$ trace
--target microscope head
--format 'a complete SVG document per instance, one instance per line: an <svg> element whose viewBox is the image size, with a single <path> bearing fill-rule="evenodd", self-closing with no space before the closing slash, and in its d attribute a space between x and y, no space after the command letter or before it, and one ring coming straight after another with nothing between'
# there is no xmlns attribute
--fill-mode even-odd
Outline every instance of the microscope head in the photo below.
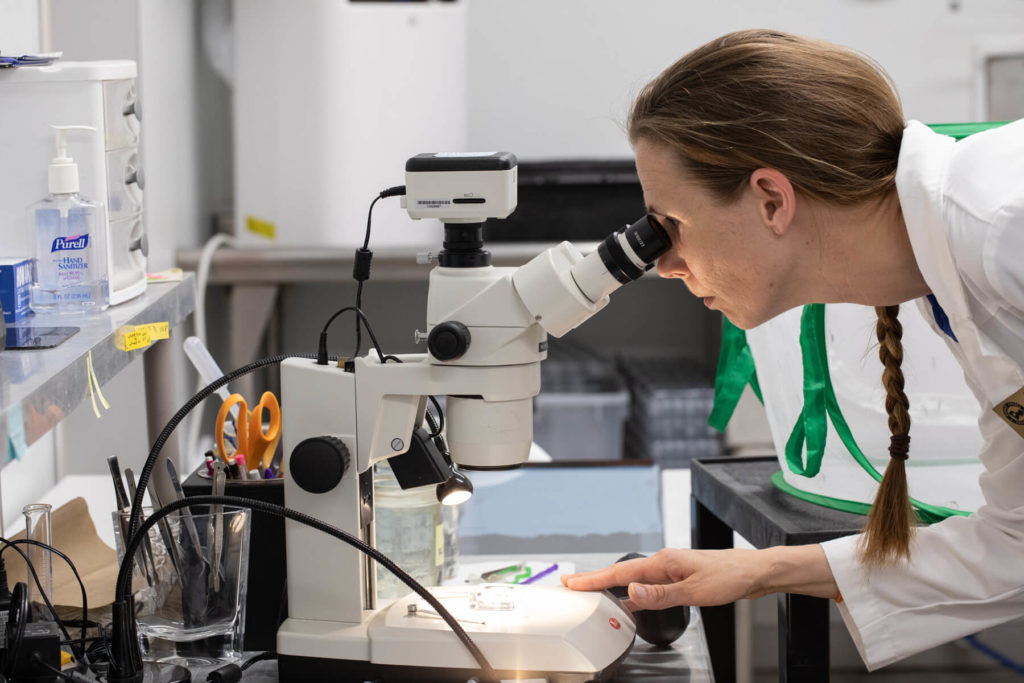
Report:
<svg viewBox="0 0 1024 683"><path fill-rule="evenodd" d="M493 268L489 253L483 249L482 224L488 218L506 218L516 207L516 157L508 153L482 154L422 154L407 160L405 207L412 218L437 218L445 222L445 244L429 282L427 320L427 360L437 385L447 397L447 439L453 461L465 469L505 469L520 465L527 460L533 440L533 398L540 390L540 362L547 357L547 333L560 337L606 306L610 292L642 276L669 247L670 239L660 224L647 216L609 235L587 257L567 241L550 248L519 268Z"/></svg>

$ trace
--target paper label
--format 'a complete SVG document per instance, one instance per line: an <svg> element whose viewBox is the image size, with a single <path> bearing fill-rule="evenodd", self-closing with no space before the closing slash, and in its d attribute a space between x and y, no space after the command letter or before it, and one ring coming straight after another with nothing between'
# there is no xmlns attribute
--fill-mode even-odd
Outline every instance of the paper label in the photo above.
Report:
<svg viewBox="0 0 1024 683"><path fill-rule="evenodd" d="M167 339L169 338L169 322L157 322L148 324L136 326L135 330L140 330L145 329L149 334L152 341Z"/></svg>
<svg viewBox="0 0 1024 683"><path fill-rule="evenodd" d="M143 325L141 329L131 326L125 326L118 330L115 340L116 347L121 350L127 352L146 347L151 344L152 340L149 330Z"/></svg>
<svg viewBox="0 0 1024 683"><path fill-rule="evenodd" d="M169 322L157 322L133 326L124 326L117 331L115 338L115 345L121 350L127 352L146 347L156 341L169 338Z"/></svg>
<svg viewBox="0 0 1024 683"><path fill-rule="evenodd" d="M246 216L246 229L250 232L266 238L272 240L276 239L276 224L256 218L252 216Z"/></svg>
<svg viewBox="0 0 1024 683"><path fill-rule="evenodd" d="M435 526L435 565L439 566L443 566L444 562L444 556L445 552L444 545L444 539L443 524L439 524Z"/></svg>
<svg viewBox="0 0 1024 683"><path fill-rule="evenodd" d="M1024 439L1024 386L1022 388L994 407L993 411L998 415L1013 429Z"/></svg>

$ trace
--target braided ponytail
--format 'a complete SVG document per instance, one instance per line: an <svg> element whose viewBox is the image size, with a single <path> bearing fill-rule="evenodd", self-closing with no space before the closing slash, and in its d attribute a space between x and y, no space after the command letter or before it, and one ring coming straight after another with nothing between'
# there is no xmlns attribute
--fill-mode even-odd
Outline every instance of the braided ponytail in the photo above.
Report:
<svg viewBox="0 0 1024 683"><path fill-rule="evenodd" d="M876 333L879 341L879 356L884 366L882 381L886 391L885 405L891 434L890 459L872 507L861 543L862 558L869 566L879 566L909 557L909 549L915 518L909 496L905 466L910 444L909 430L910 426L909 403L904 391L904 379L901 367L903 352L901 341L902 327L898 319L899 306L876 307L877 319Z"/></svg>

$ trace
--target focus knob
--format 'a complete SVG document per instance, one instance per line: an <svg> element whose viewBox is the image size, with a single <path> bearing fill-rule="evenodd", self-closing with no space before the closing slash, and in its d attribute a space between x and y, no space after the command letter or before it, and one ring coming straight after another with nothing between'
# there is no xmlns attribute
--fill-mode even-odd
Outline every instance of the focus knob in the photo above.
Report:
<svg viewBox="0 0 1024 683"><path fill-rule="evenodd" d="M434 327L431 331L428 338L428 347L431 354L439 360L446 361L458 359L466 353L471 341L470 330L463 324L457 321L446 321Z"/></svg>
<svg viewBox="0 0 1024 683"><path fill-rule="evenodd" d="M316 494L326 493L336 487L349 467L351 458L349 450L341 440L332 436L318 436L305 439L293 449L289 465L290 475L299 487L305 491Z"/></svg>

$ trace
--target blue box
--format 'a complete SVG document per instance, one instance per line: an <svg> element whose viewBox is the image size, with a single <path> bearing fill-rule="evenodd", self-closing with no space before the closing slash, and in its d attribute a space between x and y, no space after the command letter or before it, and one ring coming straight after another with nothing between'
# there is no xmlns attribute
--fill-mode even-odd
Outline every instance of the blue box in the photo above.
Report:
<svg viewBox="0 0 1024 683"><path fill-rule="evenodd" d="M31 259L25 258L0 258L0 305L2 305L5 323L12 323L25 317L30 311L30 294L33 277L33 264Z"/></svg>

